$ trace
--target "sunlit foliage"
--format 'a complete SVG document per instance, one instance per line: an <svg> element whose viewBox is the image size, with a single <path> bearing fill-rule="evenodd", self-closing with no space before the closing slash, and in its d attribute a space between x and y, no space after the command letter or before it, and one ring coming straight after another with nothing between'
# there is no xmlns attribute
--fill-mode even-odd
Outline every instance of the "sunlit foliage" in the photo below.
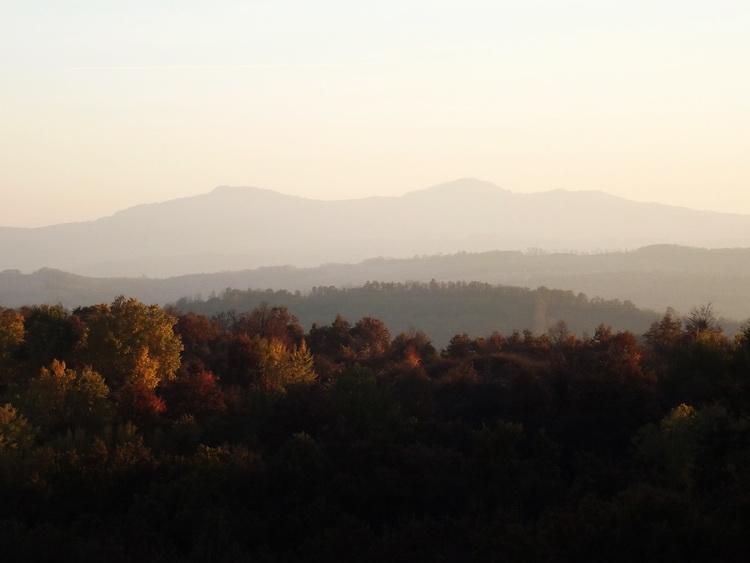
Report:
<svg viewBox="0 0 750 563"><path fill-rule="evenodd" d="M118 297L111 305L102 304L78 313L84 318L87 326L86 343L81 355L82 362L90 365L103 376L110 387L116 390L128 383L153 389L162 381L171 379L180 365L180 356L183 346L173 329L176 320L156 305L144 305L131 298Z"/></svg>

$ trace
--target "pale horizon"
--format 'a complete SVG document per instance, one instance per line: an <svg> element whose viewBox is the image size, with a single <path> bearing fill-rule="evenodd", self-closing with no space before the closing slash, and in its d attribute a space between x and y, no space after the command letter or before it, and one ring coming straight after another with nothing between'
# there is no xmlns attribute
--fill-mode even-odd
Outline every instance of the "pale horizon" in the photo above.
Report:
<svg viewBox="0 0 750 563"><path fill-rule="evenodd" d="M382 2L368 5L337 1L271 0L167 3L135 1L113 6L83 1L9 0L0 7L0 185L3 191L0 227L31 227L96 219L133 206L208 193L218 185L255 186L302 197L331 200L400 195L460 178L480 178L517 193L596 190L627 199L712 211L750 214L750 78L745 71L750 61L750 4L740 2L676 3L668 0L611 2L537 0L525 3L479 0L461 5L446 1Z"/></svg>

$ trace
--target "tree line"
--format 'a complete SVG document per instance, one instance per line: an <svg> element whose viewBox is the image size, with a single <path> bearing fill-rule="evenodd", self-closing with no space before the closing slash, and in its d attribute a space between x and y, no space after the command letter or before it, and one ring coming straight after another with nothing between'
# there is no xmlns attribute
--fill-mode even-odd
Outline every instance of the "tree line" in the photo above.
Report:
<svg viewBox="0 0 750 563"><path fill-rule="evenodd" d="M339 315L306 331L284 305L267 305L209 315L163 308L120 297L111 302L68 311L60 306L42 305L0 310L0 538L6 561L52 560L63 554L79 561L351 561L556 561L743 560L750 543L750 324L728 336L708 306L698 307L681 317L670 311L637 334L600 324L590 336L577 334L561 319L548 331L491 332L478 338L459 331L441 349L419 331L392 334L382 321L370 316L351 321Z"/></svg>
<svg viewBox="0 0 750 563"><path fill-rule="evenodd" d="M589 297L582 293L541 287L534 289L477 282L385 282L371 281L355 287L313 286L309 292L226 288L223 292L206 297L182 298L173 304L180 311L212 315L229 310L250 311L263 303L288 307L304 327L327 322L337 314L355 320L367 316L380 318L394 333L421 330L443 348L457 331L477 337L496 331L507 333L528 328L537 332L544 332L558 321L563 319L575 333L593 332L598 325L604 323L617 329L638 332L660 317L656 312L639 309L630 301Z"/></svg>

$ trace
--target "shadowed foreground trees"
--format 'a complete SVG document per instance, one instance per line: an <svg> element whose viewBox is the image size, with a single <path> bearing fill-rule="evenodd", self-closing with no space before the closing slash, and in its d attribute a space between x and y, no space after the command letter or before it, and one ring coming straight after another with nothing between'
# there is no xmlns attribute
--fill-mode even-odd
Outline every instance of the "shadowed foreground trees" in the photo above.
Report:
<svg viewBox="0 0 750 563"><path fill-rule="evenodd" d="M391 335L379 320L367 317L352 323L340 316L305 333L295 318L282 306L209 317L164 310L119 297L115 302L74 311L30 307L23 312L1 311L0 350L8 378L0 399L0 535L4 560L191 561L540 561L740 561L750 548L750 328L730 339L712 322L704 327L670 313L647 329L641 344L633 333L599 326L592 336L576 336L561 322L545 335L524 330L475 338L459 332L441 352L422 333ZM65 336L44 346L44 333Z"/></svg>
<svg viewBox="0 0 750 563"><path fill-rule="evenodd" d="M593 331L598 324L605 323L619 330L641 331L659 317L655 312L637 309L632 302L588 297L584 294L541 287L532 289L475 282L415 282L398 283L371 281L360 287L342 288L321 286L313 287L309 294L291 293L287 291L227 289L219 295L205 300L179 299L174 306L180 311L214 315L230 310L251 311L267 303L266 309L282 306L301 319L306 327L315 323L319 326L338 315L352 322L375 314L395 334L402 331L410 332L413 327L424 331L434 343L444 347L455 333L465 332L475 337L485 336L497 331L507 334L528 328L541 332L563 318L573 332Z"/></svg>
<svg viewBox="0 0 750 563"><path fill-rule="evenodd" d="M17 357L17 352L24 338L24 334L23 317L18 313L12 310L0 308L0 392L7 390L9 386L13 384L19 365Z"/></svg>
<svg viewBox="0 0 750 563"><path fill-rule="evenodd" d="M81 428L87 429L100 430L111 421L111 405L108 400L110 392L102 377L88 366L75 370L67 368L64 362L53 361L49 368L42 368L38 377L30 379L25 399L26 409L39 426L50 431Z"/></svg>

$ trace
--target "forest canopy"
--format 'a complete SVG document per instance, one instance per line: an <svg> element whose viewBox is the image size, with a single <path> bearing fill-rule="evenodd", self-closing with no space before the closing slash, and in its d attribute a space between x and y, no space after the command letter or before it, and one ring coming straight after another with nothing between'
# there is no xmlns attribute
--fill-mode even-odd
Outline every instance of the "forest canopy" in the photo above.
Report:
<svg viewBox="0 0 750 563"><path fill-rule="evenodd" d="M7 561L48 560L63 554L75 560L152 561L266 561L395 560L550 561L741 560L750 548L750 379L750 324L730 335L707 304L680 316L670 310L635 333L600 324L588 336L575 332L562 317L548 330L490 331L478 337L458 330L440 347L420 331L394 333L377 317L348 318L340 313L305 330L286 306L269 304L208 315L148 305L121 296L110 303L69 310L51 304L0 310L0 538ZM369 300L370 293L452 291L498 298L502 290L483 286L415 288L370 287L361 294ZM323 288L316 293L336 300L345 292Z"/></svg>
<svg viewBox="0 0 750 563"><path fill-rule="evenodd" d="M478 338L497 330L504 333L527 329L541 334L562 319L577 334L592 333L598 325L603 323L618 329L640 333L660 316L656 312L639 309L631 302L588 297L582 293L541 287L534 289L477 282L416 282L399 283L373 281L357 287L341 288L330 286L315 286L308 293L281 291L226 288L221 294L208 297L182 298L172 305L176 310L211 315L231 310L244 311L266 304L286 307L299 319L302 326L309 327L312 323L321 324L338 314L351 320L369 316L379 318L394 332L421 330L440 346L445 346L454 334L464 332Z"/></svg>

